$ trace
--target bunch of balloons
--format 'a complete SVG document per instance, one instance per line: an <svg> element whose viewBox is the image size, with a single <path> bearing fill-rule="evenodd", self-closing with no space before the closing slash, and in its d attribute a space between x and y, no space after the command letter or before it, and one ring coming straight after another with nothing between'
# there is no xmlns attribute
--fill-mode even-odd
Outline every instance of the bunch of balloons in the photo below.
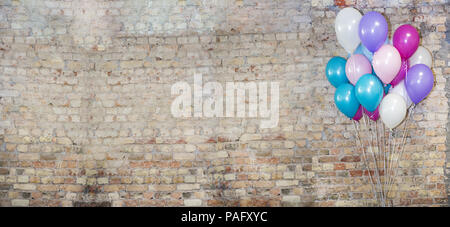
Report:
<svg viewBox="0 0 450 227"><path fill-rule="evenodd" d="M364 16L354 8L349 7L341 10L338 14L335 21L335 29L338 41L349 54L348 59L341 57L334 57L330 59L326 67L326 76L330 83L337 88L335 94L335 102L338 109L348 117L356 121L360 120L364 112L371 120L376 121L380 118L387 127L392 129L399 125L405 118L407 110L413 103L417 104L431 92L434 84L434 77L430 68L432 61L430 52L419 44L420 39L418 31L411 24L404 24L396 29L390 42L388 38L388 24L384 16L377 12L368 12Z"/></svg>

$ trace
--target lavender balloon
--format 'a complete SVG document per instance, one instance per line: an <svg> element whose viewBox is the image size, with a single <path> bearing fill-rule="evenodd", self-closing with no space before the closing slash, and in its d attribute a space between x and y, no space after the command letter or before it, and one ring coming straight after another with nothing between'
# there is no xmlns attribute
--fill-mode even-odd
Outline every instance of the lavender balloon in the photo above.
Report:
<svg viewBox="0 0 450 227"><path fill-rule="evenodd" d="M406 75L405 84L408 95L415 104L416 104L423 100L431 91L433 87L434 83L434 78L433 73L427 65L423 64L417 64L410 68Z"/></svg>
<svg viewBox="0 0 450 227"><path fill-rule="evenodd" d="M381 14L377 12L372 11L367 13L361 18L359 26L359 36L363 44L369 51L374 52L378 50L382 46L386 39L388 34L388 25L385 18Z"/></svg>

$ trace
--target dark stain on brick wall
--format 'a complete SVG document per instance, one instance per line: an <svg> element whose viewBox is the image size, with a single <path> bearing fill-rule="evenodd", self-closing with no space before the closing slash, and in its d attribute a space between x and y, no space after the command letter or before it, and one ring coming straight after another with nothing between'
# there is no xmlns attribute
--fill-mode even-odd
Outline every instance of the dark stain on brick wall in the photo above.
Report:
<svg viewBox="0 0 450 227"><path fill-rule="evenodd" d="M334 3L336 6L342 7L346 7L347 6L345 0L335 0Z"/></svg>

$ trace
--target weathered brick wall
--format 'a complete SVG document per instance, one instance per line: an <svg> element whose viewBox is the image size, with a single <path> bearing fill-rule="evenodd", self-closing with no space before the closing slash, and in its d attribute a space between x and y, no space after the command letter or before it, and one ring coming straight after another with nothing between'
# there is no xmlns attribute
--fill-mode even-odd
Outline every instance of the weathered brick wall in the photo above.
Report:
<svg viewBox="0 0 450 227"><path fill-rule="evenodd" d="M334 88L325 80L324 69L329 58L334 55L347 56L337 43L334 31L334 19L341 6L352 5L363 11L376 10L386 15L392 27L404 23L411 23L420 29L423 45L433 53L436 84L430 96L417 107L412 122L405 155L394 196L394 205L447 205L446 165L448 102L445 76L449 74L448 39L446 35L447 1L372 0L368 1L228 0L141 0L137 1L69 0L61 1L1 0L0 5L0 144L0 206L250 206L361 206L374 204L369 183L361 176L362 164L360 155L355 152L355 141L351 122L340 114L333 103ZM259 119L239 118L173 118L170 111L171 85L181 80L192 83L194 73L202 73L204 81L280 81L280 117L278 128L259 129Z"/></svg>

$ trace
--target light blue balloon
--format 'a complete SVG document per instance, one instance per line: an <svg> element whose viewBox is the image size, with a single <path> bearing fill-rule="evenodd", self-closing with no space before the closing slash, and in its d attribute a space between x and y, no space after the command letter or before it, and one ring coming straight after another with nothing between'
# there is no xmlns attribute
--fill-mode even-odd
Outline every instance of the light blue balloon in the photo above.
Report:
<svg viewBox="0 0 450 227"><path fill-rule="evenodd" d="M349 118L353 118L357 112L359 108L360 104L357 99L355 95L355 90L354 86L349 83L344 83L339 86L336 90L334 99L336 105L339 110Z"/></svg>
<svg viewBox="0 0 450 227"><path fill-rule="evenodd" d="M358 81L355 85L355 90L357 99L361 104L365 108L370 112L375 111L377 107L380 103L383 97L384 93L384 87L382 83L378 78L378 77L372 74L364 74Z"/></svg>
<svg viewBox="0 0 450 227"><path fill-rule="evenodd" d="M372 62L373 58L373 53L371 52L361 43L354 52L354 54L360 54L364 56L371 62Z"/></svg>
<svg viewBox="0 0 450 227"><path fill-rule="evenodd" d="M387 38L384 43L385 44L392 44L391 40L388 39L390 38Z"/></svg>
<svg viewBox="0 0 450 227"><path fill-rule="evenodd" d="M337 88L338 87L342 84L344 83L348 83L349 82L345 73L345 66L347 61L345 58L339 57L332 57L328 62L325 70L327 78L332 85Z"/></svg>
<svg viewBox="0 0 450 227"><path fill-rule="evenodd" d="M361 45L360 43L356 49L353 54L359 54L363 55L371 62L372 62L374 53L370 51L361 43ZM390 42L388 38L387 38L384 43L385 44L389 44Z"/></svg>

